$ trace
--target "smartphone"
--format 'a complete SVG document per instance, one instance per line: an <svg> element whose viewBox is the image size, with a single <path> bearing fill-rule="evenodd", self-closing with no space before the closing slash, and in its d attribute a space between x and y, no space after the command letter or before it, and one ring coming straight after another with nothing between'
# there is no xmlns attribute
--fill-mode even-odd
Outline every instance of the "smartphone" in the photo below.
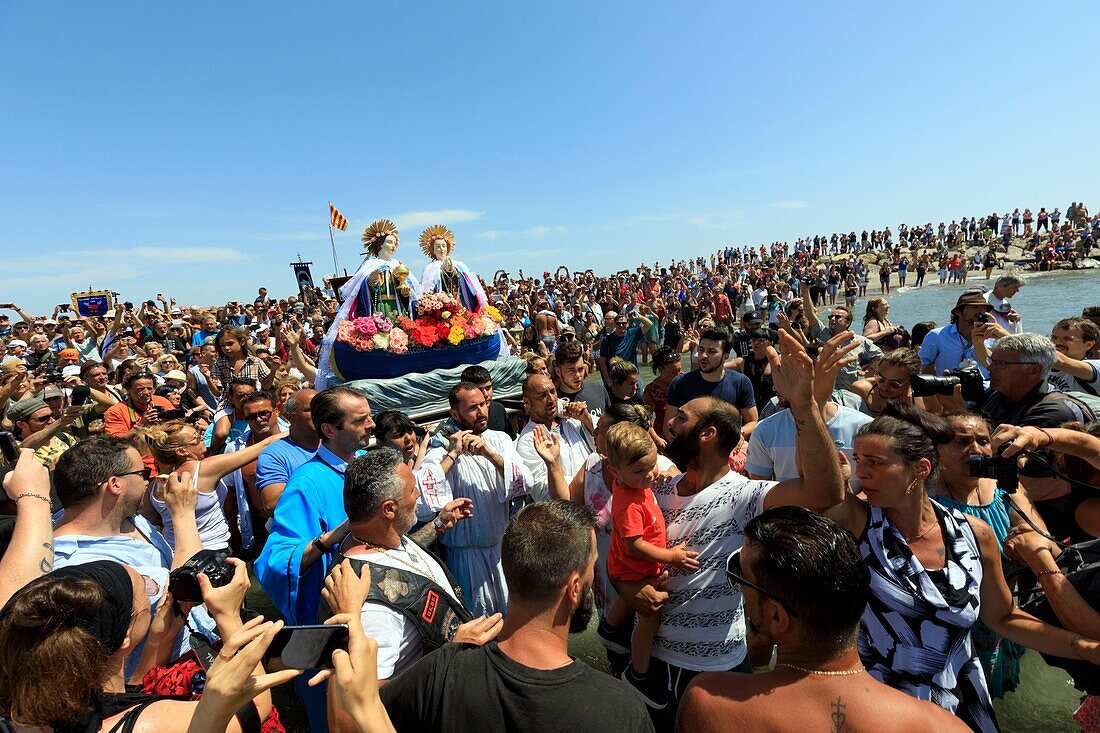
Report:
<svg viewBox="0 0 1100 733"><path fill-rule="evenodd" d="M78 385L72 388L71 397L71 404L74 406L81 406L85 404L90 397L90 388L86 385Z"/></svg>
<svg viewBox="0 0 1100 733"><path fill-rule="evenodd" d="M7 431L0 431L0 452L8 464L13 464L19 460L19 447L12 433Z"/></svg>
<svg viewBox="0 0 1100 733"><path fill-rule="evenodd" d="M277 633L267 652L272 656L280 657L284 666L294 669L332 669L331 656L336 649L348 649L348 628L346 624L327 625L286 626Z"/></svg>

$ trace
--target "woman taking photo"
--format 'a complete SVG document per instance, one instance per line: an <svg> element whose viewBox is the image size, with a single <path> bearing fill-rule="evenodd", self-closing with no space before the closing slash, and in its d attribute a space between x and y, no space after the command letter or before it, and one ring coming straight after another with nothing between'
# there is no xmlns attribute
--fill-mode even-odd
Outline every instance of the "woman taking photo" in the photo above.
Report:
<svg viewBox="0 0 1100 733"><path fill-rule="evenodd" d="M123 564L104 560L58 569L34 580L15 593L0 614L0 715L22 730L62 733L105 733L121 730L156 730L165 733L185 733L203 702L129 689L122 669L128 654L145 641L144 668L171 661L155 658L155 651L170 650L183 622L171 610L173 604L162 600L154 618L150 618L149 579ZM254 706L255 730L273 711L269 689L297 677L298 669L265 674L262 666L249 661L262 655L283 623L263 622L262 616L242 625L239 614L249 583L245 563L232 559L234 578L229 584L216 589L200 579L204 602L217 624L219 633L225 641L209 674L212 680L228 665L242 662L236 655L247 658L256 682L246 706ZM231 718L227 726L205 729L244 732L248 718L243 707L241 718ZM281 731L277 716L269 724Z"/></svg>
<svg viewBox="0 0 1100 733"><path fill-rule="evenodd" d="M879 417L889 401L899 401L915 405L930 412L937 413L941 411L938 401L934 398L914 397L912 393L912 378L920 374L922 364L916 351L903 347L886 354L878 361L875 374L869 378L861 379L852 384L851 391L863 398L858 410L873 417Z"/></svg>
<svg viewBox="0 0 1100 733"><path fill-rule="evenodd" d="M889 303L885 297L876 297L869 300L863 321L864 326L862 335L876 344L886 353L896 348L906 345L908 337L903 328L895 325L888 319Z"/></svg>
<svg viewBox="0 0 1100 733"><path fill-rule="evenodd" d="M865 498L848 494L842 503L826 512L859 538L860 548L871 572L871 600L861 622L857 644L863 666L878 680L921 699L931 700L956 715L976 731L998 730L984 674L974 653L970 633L978 617L1001 636L1047 654L1100 662L1100 644L1051 626L1016 608L1004 579L996 537L985 522L934 503L929 496L939 465L938 447L954 440L954 432L944 420L906 404L890 403L881 416L861 428L855 440L856 473Z"/></svg>
<svg viewBox="0 0 1100 733"><path fill-rule="evenodd" d="M981 416L966 412L954 412L943 416L955 435L951 441L939 446L939 469L932 487L933 499L943 506L981 519L989 525L996 537L998 549L1003 553L1005 542L1012 528L1029 528L1021 513L1030 518L1046 533L1046 527L1032 505L1023 486L1017 486L1012 501L1019 511L1009 512L1009 495L997 486L997 480L970 476L970 456L993 456L988 424ZM1020 660L1025 648L993 633L980 619L972 629L973 644L986 676L991 696L996 700L1018 687L1020 676Z"/></svg>

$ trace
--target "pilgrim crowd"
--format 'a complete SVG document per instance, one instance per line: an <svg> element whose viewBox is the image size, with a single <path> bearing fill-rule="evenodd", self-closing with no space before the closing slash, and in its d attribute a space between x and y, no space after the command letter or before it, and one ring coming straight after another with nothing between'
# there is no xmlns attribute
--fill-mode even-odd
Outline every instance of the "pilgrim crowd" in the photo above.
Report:
<svg viewBox="0 0 1100 733"><path fill-rule="evenodd" d="M1066 212L1028 209L943 223L801 238L598 276L561 267L538 278L500 271L482 284L512 354L526 361L519 401L499 399L489 369L471 364L448 390L446 416L425 426L408 417L418 409L375 411L365 395L345 385L315 390L319 354L340 305L331 289L190 307L162 294L91 317L60 304L46 317L0 302L3 489L0 509L0 730L131 731L140 726L179 731L758 730L999 730L993 701L1017 689L1027 649L1069 672L1083 699L1073 716L1083 731L1100 731L1100 607L1089 544L1100 532L1100 305L1078 304L1047 333L1029 332L1014 265L1087 259L1100 219L1075 201ZM894 324L889 315L891 287L924 287L926 275L951 285L941 323ZM607 655L594 665L570 655L570 635L589 631ZM302 714L279 715L289 697Z"/></svg>

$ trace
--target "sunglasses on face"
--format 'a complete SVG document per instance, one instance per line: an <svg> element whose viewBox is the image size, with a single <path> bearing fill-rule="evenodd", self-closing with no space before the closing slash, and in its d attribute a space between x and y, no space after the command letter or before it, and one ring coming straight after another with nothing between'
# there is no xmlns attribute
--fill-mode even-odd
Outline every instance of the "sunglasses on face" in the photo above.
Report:
<svg viewBox="0 0 1100 733"><path fill-rule="evenodd" d="M269 420L273 412L272 410L266 410L259 412L245 415L245 419L248 421L263 420Z"/></svg>
<svg viewBox="0 0 1100 733"><path fill-rule="evenodd" d="M141 469L113 475L116 477L123 477L133 475L141 475L145 481L149 481L151 478L154 470L148 467L144 467Z"/></svg>
<svg viewBox="0 0 1100 733"><path fill-rule="evenodd" d="M741 549L739 549L729 556L726 565L726 574L728 582L732 585L740 585L749 587L782 605L792 616L797 615L790 607L787 603L773 593L754 583L745 579L742 573L741 566Z"/></svg>

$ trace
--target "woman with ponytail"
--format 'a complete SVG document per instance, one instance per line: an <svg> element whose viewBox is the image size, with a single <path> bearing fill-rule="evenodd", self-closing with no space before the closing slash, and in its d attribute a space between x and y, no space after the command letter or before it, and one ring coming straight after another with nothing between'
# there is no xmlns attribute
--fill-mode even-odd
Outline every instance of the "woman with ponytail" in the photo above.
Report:
<svg viewBox="0 0 1100 733"><path fill-rule="evenodd" d="M975 731L998 730L983 670L972 648L971 629L979 618L995 633L1043 653L1100 662L1100 644L1044 623L1015 607L1002 571L999 548L993 530L984 521L932 501L929 495L939 469L939 448L954 440L954 430L945 420L906 403L889 402L878 418L860 428L853 450L863 497L849 494L842 503L826 513L857 536L862 554L871 571L871 599L861 621L857 643L862 663L873 677L920 699L929 700L956 714Z"/></svg>
<svg viewBox="0 0 1100 733"><path fill-rule="evenodd" d="M155 460L161 475L189 472L199 493L196 520L204 549L225 549L229 547L231 534L222 506L226 498L218 493L219 481L225 476L255 461L264 448L288 434L277 433L238 451L207 457L202 433L193 424L180 420L172 420L142 429L140 436ZM150 492L151 504L163 525L163 535L170 544L174 543L174 534L170 512L164 502L163 483L157 477L152 483ZM245 412L252 401L259 401L261 397L254 397L246 401ZM273 410L269 410L268 420L277 420ZM269 397L261 396L269 408L271 404ZM157 516L149 516L150 521L159 521ZM238 505L238 516L243 511Z"/></svg>

